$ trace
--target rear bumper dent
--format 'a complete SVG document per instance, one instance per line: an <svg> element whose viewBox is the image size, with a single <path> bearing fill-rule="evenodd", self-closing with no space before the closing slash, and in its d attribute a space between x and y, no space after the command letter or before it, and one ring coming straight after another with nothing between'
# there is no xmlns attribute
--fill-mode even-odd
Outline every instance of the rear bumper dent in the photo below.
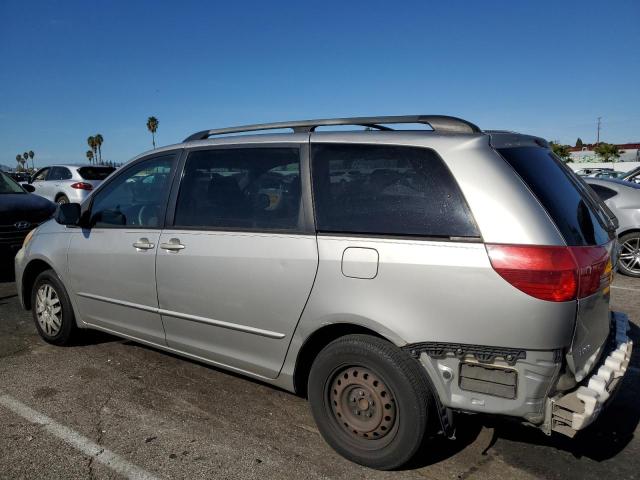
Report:
<svg viewBox="0 0 640 480"><path fill-rule="evenodd" d="M598 416L607 402L617 390L627 370L631 357L633 342L627 335L629 324L627 316L615 311L612 315L615 333L610 351L603 356L591 375L583 380L582 385L572 392L549 399L547 410L549 416L547 425L547 429L572 437L579 431L591 424Z"/></svg>

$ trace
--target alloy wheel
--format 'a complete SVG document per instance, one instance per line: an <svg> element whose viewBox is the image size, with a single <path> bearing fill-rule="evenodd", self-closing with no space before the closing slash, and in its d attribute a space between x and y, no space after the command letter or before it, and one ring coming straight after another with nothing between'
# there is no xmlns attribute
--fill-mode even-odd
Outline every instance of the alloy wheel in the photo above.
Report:
<svg viewBox="0 0 640 480"><path fill-rule="evenodd" d="M640 237L636 237L628 240L621 245L621 251L619 259L620 263L628 270L636 274L640 274Z"/></svg>
<svg viewBox="0 0 640 480"><path fill-rule="evenodd" d="M62 325L62 309L59 297L55 289L49 283L44 283L38 290L36 296L36 313L38 322L43 332L49 336L53 337L59 333Z"/></svg>

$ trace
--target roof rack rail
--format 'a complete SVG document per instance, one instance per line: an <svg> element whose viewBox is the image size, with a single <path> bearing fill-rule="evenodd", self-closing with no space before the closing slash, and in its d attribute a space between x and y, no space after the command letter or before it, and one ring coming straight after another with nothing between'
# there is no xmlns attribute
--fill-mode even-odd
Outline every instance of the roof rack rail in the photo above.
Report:
<svg viewBox="0 0 640 480"><path fill-rule="evenodd" d="M391 124L407 124L416 123L428 125L436 132L457 133L481 133L480 128L471 122L455 117L440 115L414 115L412 116L388 116L321 119L257 124L200 131L187 137L184 142L199 140L204 140L212 136L219 135L265 130L290 128L295 132L309 133L314 131L318 127L324 126L357 125L385 131L394 130L384 125Z"/></svg>

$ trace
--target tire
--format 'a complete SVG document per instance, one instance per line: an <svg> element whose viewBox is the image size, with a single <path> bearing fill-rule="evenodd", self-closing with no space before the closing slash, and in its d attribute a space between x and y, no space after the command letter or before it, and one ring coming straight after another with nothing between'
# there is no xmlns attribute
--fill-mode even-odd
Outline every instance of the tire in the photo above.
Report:
<svg viewBox="0 0 640 480"><path fill-rule="evenodd" d="M32 315L39 334L46 342L56 345L61 346L70 344L76 333L77 328L73 311L68 295L64 286L53 270L46 270L38 275L34 283L31 294Z"/></svg>
<svg viewBox="0 0 640 480"><path fill-rule="evenodd" d="M640 232L631 232L619 238L620 249L620 257L618 263L619 271L627 276L636 277L640 277Z"/></svg>
<svg viewBox="0 0 640 480"><path fill-rule="evenodd" d="M313 416L325 441L344 457L359 464L375 469L388 470L399 468L410 460L421 446L427 434L431 394L425 375L417 362L391 343L370 335L348 335L332 342L319 353L312 366L308 382L308 396Z"/></svg>
<svg viewBox="0 0 640 480"><path fill-rule="evenodd" d="M65 195L61 195L56 199L56 203L60 205L61 204L65 204L70 203L68 197Z"/></svg>

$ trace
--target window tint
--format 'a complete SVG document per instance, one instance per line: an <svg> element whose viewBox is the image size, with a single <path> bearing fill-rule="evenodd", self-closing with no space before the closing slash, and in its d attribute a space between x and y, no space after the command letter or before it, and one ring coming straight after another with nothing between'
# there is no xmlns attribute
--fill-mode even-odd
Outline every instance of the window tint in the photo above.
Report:
<svg viewBox="0 0 640 480"><path fill-rule="evenodd" d="M600 199L604 201L617 195L617 192L613 190L600 185L592 184L588 183L590 187L594 190Z"/></svg>
<svg viewBox="0 0 640 480"><path fill-rule="evenodd" d="M45 180L48 172L49 172L49 168L45 168L37 172L37 173L34 177L33 181L41 181Z"/></svg>
<svg viewBox="0 0 640 480"><path fill-rule="evenodd" d="M64 180L71 179L72 175L69 169L65 167L52 167L49 175L48 180Z"/></svg>
<svg viewBox="0 0 640 480"><path fill-rule="evenodd" d="M318 230L328 232L341 232L442 237L478 237L479 233L466 203L452 175L437 154L430 149L410 147L363 145L322 144L314 146L312 150L313 186Z"/></svg>
<svg viewBox="0 0 640 480"><path fill-rule="evenodd" d="M161 226L168 193L174 155L167 155L143 161L128 169L122 174L116 177L102 190L95 195L91 209L92 223L97 227L132 227L157 228Z"/></svg>
<svg viewBox="0 0 640 480"><path fill-rule="evenodd" d="M238 148L194 151L190 153L186 162L176 208L174 225L181 227L198 227L288 230L297 228L300 209L300 171L299 150L295 148Z"/></svg>
<svg viewBox="0 0 640 480"><path fill-rule="evenodd" d="M4 173L0 171L0 194L13 194L15 193L24 194L25 192L21 186L17 183L10 177Z"/></svg>
<svg viewBox="0 0 640 480"><path fill-rule="evenodd" d="M585 183L567 169L547 148L532 147L515 147L498 149L498 151L514 169L533 192L552 218L568 245L574 246L595 245L606 243L609 239L607 220L604 216L604 210L599 206L598 201L588 190Z"/></svg>
<svg viewBox="0 0 640 480"><path fill-rule="evenodd" d="M78 172L83 179L88 180L103 180L109 176L116 168L110 167L82 167L78 169Z"/></svg>

